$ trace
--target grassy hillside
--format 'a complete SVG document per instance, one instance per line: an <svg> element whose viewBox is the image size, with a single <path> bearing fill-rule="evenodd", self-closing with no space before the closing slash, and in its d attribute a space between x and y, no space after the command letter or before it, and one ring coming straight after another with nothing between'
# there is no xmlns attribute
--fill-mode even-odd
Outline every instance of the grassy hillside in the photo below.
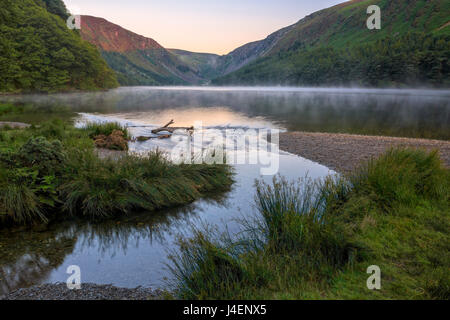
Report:
<svg viewBox="0 0 450 320"><path fill-rule="evenodd" d="M299 45L318 46L330 46L337 48L357 47L362 43L375 41L390 36L397 36L412 32L421 32L436 35L450 35L449 28L439 29L450 21L450 2L443 0L412 0L408 1L396 0L357 0L345 2L330 8L319 11L301 20L281 39L269 54L273 54L294 48ZM365 12L370 5L378 5L381 9L382 30L367 30L366 21L369 15Z"/></svg>
<svg viewBox="0 0 450 320"><path fill-rule="evenodd" d="M410 149L397 149L388 152L345 178L331 177L323 181L317 182L305 179L293 184L277 177L272 184L258 183L255 200L258 211L254 218L242 222L243 232L238 239L231 239L225 234L220 238L214 230L198 230L193 239L182 240L179 247L180 251L172 256L171 269L177 280L174 284L175 293L178 297L188 299L437 299L449 300L450 296L450 279L448 271L450 264L450 241L449 237L450 217L449 197L450 193L449 170L442 166L436 152L431 153ZM366 270L373 264L381 269L381 289L369 290L366 284L370 275Z"/></svg>
<svg viewBox="0 0 450 320"><path fill-rule="evenodd" d="M390 1L385 0L365 1L358 0L344 3L315 13L301 20L285 34L267 54L254 62L231 74L213 81L217 84L235 84L342 85L389 86L414 85L449 86L450 27L448 26L450 11L450 2L441 0L427 1L422 0L402 1L398 0ZM366 26L367 7L373 4L379 5L381 9L382 30L368 30Z"/></svg>
<svg viewBox="0 0 450 320"><path fill-rule="evenodd" d="M66 23L60 16L66 16L64 4L60 1L22 0L1 0L0 5L0 92L51 92L77 89L86 90L111 88L118 85L114 74L101 57L96 48L81 39L78 33L67 28Z"/></svg>

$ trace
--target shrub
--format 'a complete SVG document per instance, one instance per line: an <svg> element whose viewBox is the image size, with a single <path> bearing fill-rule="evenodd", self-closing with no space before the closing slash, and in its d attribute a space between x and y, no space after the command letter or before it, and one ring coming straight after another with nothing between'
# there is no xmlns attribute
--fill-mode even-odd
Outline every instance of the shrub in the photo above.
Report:
<svg viewBox="0 0 450 320"><path fill-rule="evenodd" d="M44 137L36 137L28 140L19 150L17 154L17 158L20 159L22 165L26 167L35 167L39 172L40 176L44 176L53 174L56 172L60 172L64 167L67 160L67 156L63 149L61 142L57 140L50 142Z"/></svg>

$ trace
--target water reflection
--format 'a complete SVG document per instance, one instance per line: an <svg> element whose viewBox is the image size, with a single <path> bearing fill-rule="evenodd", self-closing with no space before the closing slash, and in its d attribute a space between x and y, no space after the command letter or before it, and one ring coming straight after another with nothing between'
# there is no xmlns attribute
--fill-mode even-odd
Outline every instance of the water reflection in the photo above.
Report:
<svg viewBox="0 0 450 320"><path fill-rule="evenodd" d="M277 124L289 130L342 132L368 134L450 139L450 90L395 90L278 88L175 88L129 87L98 93L82 93L51 95L35 95L8 97L0 97L4 100L31 102L35 104L47 105L49 104L70 106L74 110L82 112L121 113L134 113L154 111L156 118L157 113L169 109L175 109L179 112L193 112L193 108L221 108L224 118L231 113L240 113L250 118L259 117ZM184 121L181 116L176 116L177 120L182 126Z"/></svg>
<svg viewBox="0 0 450 320"><path fill-rule="evenodd" d="M68 221L53 222L49 225L30 228L17 228L10 230L0 229L0 296L16 289L46 282L52 282L52 273L58 273L58 281L65 281L65 274L68 264L66 259L71 256L75 264L84 264L78 259L73 257L88 251L94 252L95 260L99 261L103 259L112 260L118 257L120 267L120 259L125 259L130 250L138 250L140 246L144 247L158 246L163 247L175 239L177 235L184 233L194 221L199 209L197 203L155 213L138 213L99 222L88 222L76 219ZM226 206L226 199L224 193L203 199L204 204L219 206ZM96 274L91 263L88 268L82 268L82 272L87 270Z"/></svg>
<svg viewBox="0 0 450 320"><path fill-rule="evenodd" d="M64 261L67 255L72 254L77 238L76 234L70 229L64 230L50 230L43 232L24 230L17 230L13 231L1 230L0 235L0 296L17 288L25 287L33 283L39 283L45 280L55 268L59 267Z"/></svg>

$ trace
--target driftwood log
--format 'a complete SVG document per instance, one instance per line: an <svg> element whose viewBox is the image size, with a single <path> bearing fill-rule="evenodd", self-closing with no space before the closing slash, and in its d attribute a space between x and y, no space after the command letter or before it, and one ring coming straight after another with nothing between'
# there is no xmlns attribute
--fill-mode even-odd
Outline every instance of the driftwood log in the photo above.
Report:
<svg viewBox="0 0 450 320"><path fill-rule="evenodd" d="M170 138L174 131L178 130L182 130L193 131L194 127L193 126L189 127L170 127L170 125L174 124L174 120L172 119L165 125L159 128L150 131L154 134L165 131L170 133L171 134L167 134L161 135L155 138L162 139ZM151 139L151 137L140 136L135 139L138 141L143 142ZM141 127L146 127L144 126L138 126Z"/></svg>
<svg viewBox="0 0 450 320"><path fill-rule="evenodd" d="M193 126L189 127L168 127L173 124L174 124L174 120L171 120L171 121L162 127L152 130L152 134L156 134L160 132L165 131L172 133L177 130L194 130L194 128Z"/></svg>
<svg viewBox="0 0 450 320"><path fill-rule="evenodd" d="M159 128L152 130L152 133L156 134L160 132L166 131L172 133L177 130L194 130L194 127L162 127L160 128Z"/></svg>

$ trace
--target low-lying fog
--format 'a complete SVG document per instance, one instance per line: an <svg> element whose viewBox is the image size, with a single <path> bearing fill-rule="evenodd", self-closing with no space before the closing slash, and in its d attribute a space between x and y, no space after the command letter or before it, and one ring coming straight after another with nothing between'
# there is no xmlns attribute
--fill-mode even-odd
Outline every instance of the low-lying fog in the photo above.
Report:
<svg viewBox="0 0 450 320"><path fill-rule="evenodd" d="M202 117L202 109L218 108L234 113L240 113L250 118L259 117L289 130L337 132L446 139L450 139L450 90L400 89L321 88L263 87L124 87L106 92L77 93L48 95L31 95L0 97L0 99L19 102L26 102L42 105L63 105L80 112L119 113L127 113L152 112L155 116L159 112L171 110L176 114L178 109L180 115L176 121L182 122L181 116L190 110L200 112L197 117ZM157 123L164 123L165 118Z"/></svg>

